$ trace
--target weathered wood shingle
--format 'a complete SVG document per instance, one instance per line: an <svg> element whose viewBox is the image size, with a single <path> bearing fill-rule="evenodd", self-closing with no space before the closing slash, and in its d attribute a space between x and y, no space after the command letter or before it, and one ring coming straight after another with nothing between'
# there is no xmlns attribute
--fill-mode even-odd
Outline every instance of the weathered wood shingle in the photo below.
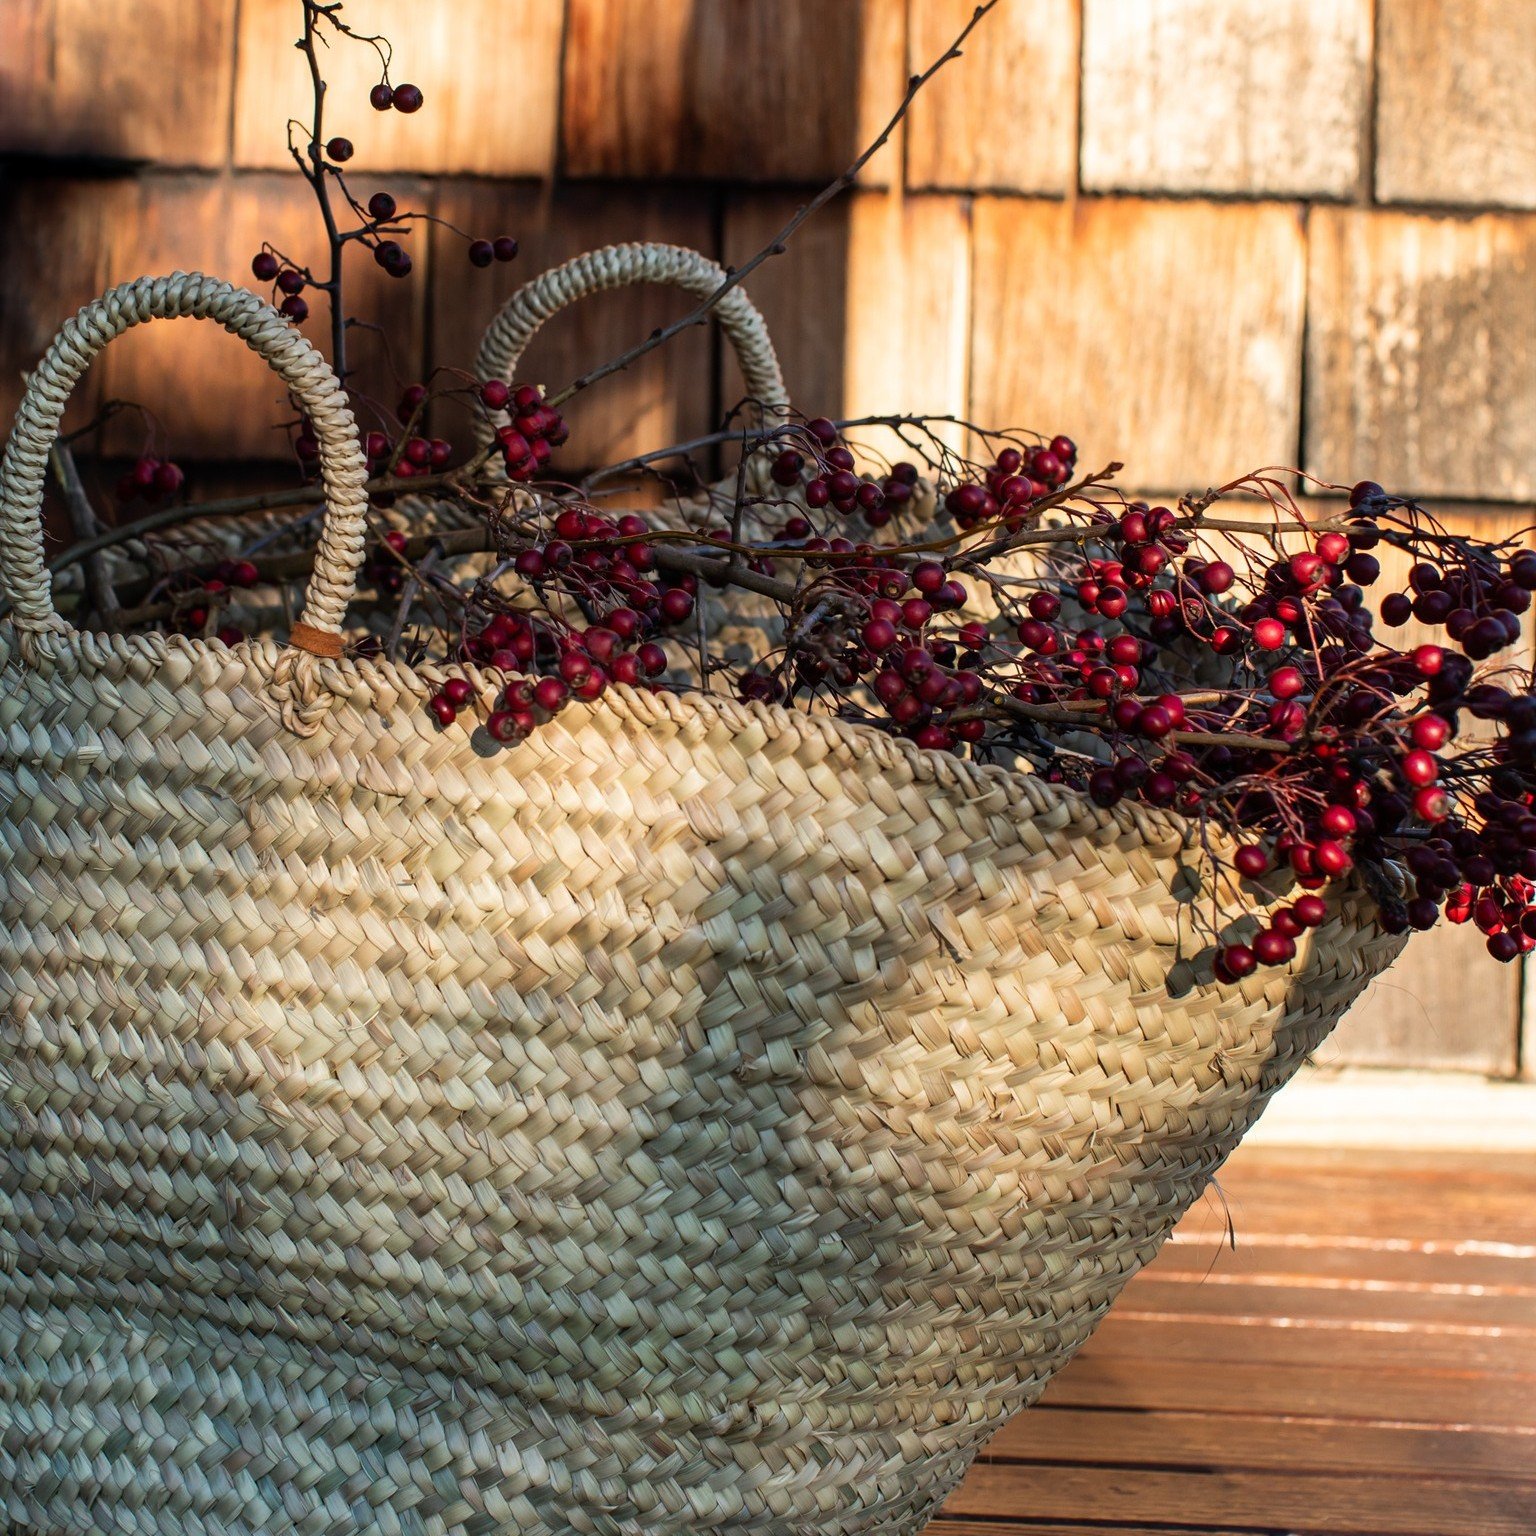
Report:
<svg viewBox="0 0 1536 1536"><path fill-rule="evenodd" d="M1267 465L1293 465L1297 456L1305 260L1302 220L1292 205L1090 200L1073 205L981 197L974 211L975 271L971 336L971 417L981 423L1067 433L1078 441L1084 469L1120 459L1129 484L1173 490L1206 488Z"/></svg>
<svg viewBox="0 0 1536 1536"><path fill-rule="evenodd" d="M1347 198L1362 182L1371 58L1371 0L1084 0L1082 181L1089 190Z"/></svg>
<svg viewBox="0 0 1536 1536"><path fill-rule="evenodd" d="M1536 216L1491 214L1470 219L1370 210L1317 208L1311 213L1309 314L1306 381L1307 469L1327 479L1347 483L1366 476L1415 494L1522 501L1536 497L1536 344Z"/></svg>

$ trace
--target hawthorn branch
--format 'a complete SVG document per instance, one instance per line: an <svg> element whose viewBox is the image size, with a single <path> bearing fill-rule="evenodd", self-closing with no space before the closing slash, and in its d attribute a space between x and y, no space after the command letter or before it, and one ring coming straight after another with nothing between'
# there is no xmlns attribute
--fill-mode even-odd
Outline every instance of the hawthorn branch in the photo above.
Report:
<svg viewBox="0 0 1536 1536"><path fill-rule="evenodd" d="M321 72L315 44L316 20L328 11L314 0L304 0L304 35L298 46L306 58L311 79L314 110L307 160L295 147L292 151L302 173L314 192L324 223L330 255L330 275L325 287L330 305L332 340L332 365L338 380L344 384L347 378L346 351L346 322L342 291L342 279L344 242L330 203L327 175L322 151L324 102L327 86Z"/></svg>
<svg viewBox="0 0 1536 1536"><path fill-rule="evenodd" d="M685 330L705 320L722 299L771 256L783 254L788 241L813 214L854 184L860 171L886 143L907 114L919 91L947 64L961 56L963 43L1000 0L983 0L949 48L923 72L910 78L903 98L886 126L846 169L792 216L768 243L740 267L728 269L726 279L694 309L680 319L651 333L647 338L624 353L582 375L547 400L554 408L603 378L620 371Z"/></svg>

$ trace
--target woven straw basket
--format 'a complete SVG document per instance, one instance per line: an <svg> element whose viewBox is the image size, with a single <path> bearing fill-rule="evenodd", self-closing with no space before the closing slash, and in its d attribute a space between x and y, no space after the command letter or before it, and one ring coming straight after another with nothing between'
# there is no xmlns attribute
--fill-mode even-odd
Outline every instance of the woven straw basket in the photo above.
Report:
<svg viewBox="0 0 1536 1536"><path fill-rule="evenodd" d="M1349 891L1291 965L1221 987L1209 979L1209 921L1234 919L1178 819L1131 805L1104 812L1070 791L794 711L615 688L506 750L463 728L439 732L422 704L445 675L335 655L365 540L365 469L343 393L321 356L265 302L212 278L181 274L121 286L70 319L32 376L0 474L0 580L13 614L0 633L0 1510L7 1532L251 1536L916 1532L989 1436L1072 1355L1285 1079L1398 947ZM38 519L47 451L72 384L105 341L152 317L214 318L262 355L301 400L321 440L329 512L302 620L287 645L73 633L53 611Z"/></svg>

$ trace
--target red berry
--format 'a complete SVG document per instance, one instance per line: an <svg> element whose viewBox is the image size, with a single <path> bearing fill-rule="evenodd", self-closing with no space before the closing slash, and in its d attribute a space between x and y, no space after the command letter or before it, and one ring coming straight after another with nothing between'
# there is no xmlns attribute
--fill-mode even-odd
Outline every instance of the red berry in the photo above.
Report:
<svg viewBox="0 0 1536 1536"><path fill-rule="evenodd" d="M280 307L281 313L296 323L300 323L308 317L309 307L306 301L300 295L291 295L284 299Z"/></svg>
<svg viewBox="0 0 1536 1536"><path fill-rule="evenodd" d="M354 151L354 147L351 141L344 137L338 136L330 139L325 146L325 151L329 159L337 163L343 163L352 158Z"/></svg>
<svg viewBox="0 0 1536 1536"><path fill-rule="evenodd" d="M1400 770L1404 779L1411 785L1421 788L1434 783L1438 776L1439 765L1436 759L1430 752L1420 749L1409 752L1401 761Z"/></svg>
<svg viewBox="0 0 1536 1536"><path fill-rule="evenodd" d="M397 208L396 200L389 193L380 191L372 195L367 205L368 212L371 218L378 222L387 222L394 218Z"/></svg>
<svg viewBox="0 0 1536 1536"><path fill-rule="evenodd" d="M1303 928L1316 928L1321 926L1324 918L1328 917L1328 903L1320 896L1298 896L1290 908Z"/></svg>
<svg viewBox="0 0 1536 1536"><path fill-rule="evenodd" d="M1293 699L1305 689L1305 681L1300 671L1294 667L1286 666L1277 669L1269 675L1269 688L1276 698L1284 700Z"/></svg>
<svg viewBox="0 0 1536 1536"><path fill-rule="evenodd" d="M256 254L251 263L253 274L259 281L270 282L277 277L280 267L277 257L273 253L264 250Z"/></svg>
<svg viewBox="0 0 1536 1536"><path fill-rule="evenodd" d="M423 104L424 99L422 91L414 84L402 83L394 88L392 95L392 104L395 110L407 114L411 114L419 110Z"/></svg>
<svg viewBox="0 0 1536 1536"><path fill-rule="evenodd" d="M1214 561L1202 567L1198 577L1199 584L1206 593L1216 595L1224 593L1231 588L1235 580L1235 572L1228 563L1221 561Z"/></svg>
<svg viewBox="0 0 1536 1536"><path fill-rule="evenodd" d="M442 688L442 695L456 708L462 708L470 703L474 695L472 686L467 679L456 677L448 680Z"/></svg>
<svg viewBox="0 0 1536 1536"><path fill-rule="evenodd" d="M1414 810L1419 817L1430 822L1444 821L1450 815L1452 804L1450 798L1440 786L1431 785L1420 789L1414 797Z"/></svg>
<svg viewBox="0 0 1536 1536"><path fill-rule="evenodd" d="M457 711L451 700L442 692L429 699L429 707L440 725L445 727L453 723L457 716Z"/></svg>
<svg viewBox="0 0 1536 1536"><path fill-rule="evenodd" d="M1312 552L1302 552L1290 557L1288 564L1290 574L1297 583L1303 587L1310 587L1322 579L1325 563L1320 556Z"/></svg>
<svg viewBox="0 0 1536 1536"><path fill-rule="evenodd" d="M1254 941L1253 952L1258 963L1268 966L1274 966L1286 963L1295 957L1296 951L1295 941L1271 927L1261 932Z"/></svg>
<svg viewBox="0 0 1536 1536"><path fill-rule="evenodd" d="M508 236L499 236L492 243L492 249L495 260L503 263L512 261L517 257L520 248L519 243L515 238Z"/></svg>
<svg viewBox="0 0 1536 1536"><path fill-rule="evenodd" d="M1488 953L1502 963L1510 963L1521 953L1521 947L1517 937L1506 932L1490 936L1485 943Z"/></svg>
<svg viewBox="0 0 1536 1536"><path fill-rule="evenodd" d="M1432 751L1444 745L1451 735L1449 723L1440 715L1428 714L1420 717L1413 722L1411 735L1416 747Z"/></svg>
<svg viewBox="0 0 1536 1536"><path fill-rule="evenodd" d="M1265 618L1257 621L1253 628L1253 640L1263 650L1278 650L1284 645L1286 637L1286 627L1276 618Z"/></svg>
<svg viewBox="0 0 1536 1536"><path fill-rule="evenodd" d="M1331 839L1325 839L1317 844L1314 850L1314 861L1316 869L1321 873L1333 877L1341 875L1351 867L1352 861L1348 853L1340 843Z"/></svg>
<svg viewBox="0 0 1536 1536"><path fill-rule="evenodd" d="M1257 969L1258 959L1254 950L1243 944L1231 944L1224 947L1219 954L1219 964L1229 979L1239 979L1253 973Z"/></svg>
<svg viewBox="0 0 1536 1536"><path fill-rule="evenodd" d="M390 110L393 105L393 91L386 83L380 82L372 87L370 94L370 102L373 108L378 111Z"/></svg>
<svg viewBox="0 0 1536 1536"><path fill-rule="evenodd" d="M550 714L558 712L568 700L569 688L562 679L553 677L544 677L539 679L534 688L534 701L539 708Z"/></svg>
<svg viewBox="0 0 1536 1536"><path fill-rule="evenodd" d="M1234 862L1239 874L1246 878L1256 878L1264 874L1269 868L1269 857L1263 849L1256 845L1246 845L1238 848L1234 856Z"/></svg>
<svg viewBox="0 0 1536 1536"><path fill-rule="evenodd" d="M1320 818L1320 826L1334 838L1346 837L1356 830L1357 820L1355 814L1344 805L1329 805Z"/></svg>
<svg viewBox="0 0 1536 1536"><path fill-rule="evenodd" d="M1415 668L1421 676L1430 677L1437 675L1443 666L1445 653L1440 647L1430 644L1419 645L1413 652L1411 658Z"/></svg>
<svg viewBox="0 0 1536 1536"><path fill-rule="evenodd" d="M661 621L668 624L679 624L686 621L692 615L694 608L694 600L691 594L680 588L673 588L663 593L660 605Z"/></svg>
<svg viewBox="0 0 1536 1536"><path fill-rule="evenodd" d="M471 263L477 267L482 268L489 267L494 259L494 251L492 242L484 239L475 239L470 242L468 248L468 257Z"/></svg>
<svg viewBox="0 0 1536 1536"><path fill-rule="evenodd" d="M1323 560L1330 564L1338 564L1350 556L1350 542L1344 534L1331 532L1322 536L1317 542L1316 551Z"/></svg>
<svg viewBox="0 0 1536 1536"><path fill-rule="evenodd" d="M640 647L636 655L642 670L649 676L658 676L666 670L668 664L665 651L659 644L648 642Z"/></svg>
<svg viewBox="0 0 1536 1536"><path fill-rule="evenodd" d="M516 712L509 710L499 710L490 714L486 721L486 731L497 742L508 743L520 740L526 733L520 723Z"/></svg>
<svg viewBox="0 0 1536 1536"><path fill-rule="evenodd" d="M947 573L944 566L934 561L921 561L913 569L911 575L912 584L915 589L926 596L931 596L943 587L947 579Z"/></svg>

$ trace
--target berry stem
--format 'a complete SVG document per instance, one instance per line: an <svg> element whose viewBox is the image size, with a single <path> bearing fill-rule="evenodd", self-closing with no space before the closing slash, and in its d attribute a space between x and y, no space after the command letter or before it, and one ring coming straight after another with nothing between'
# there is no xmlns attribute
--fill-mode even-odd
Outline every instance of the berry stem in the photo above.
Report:
<svg viewBox="0 0 1536 1536"><path fill-rule="evenodd" d="M344 242L330 202L328 175L323 157L323 130L324 100L327 88L321 72L315 42L317 19L328 15L331 9L315 0L304 0L304 35L298 46L307 59L313 94L313 117L307 157L291 146L295 160L315 194L325 226L330 256L330 276L327 282L313 285L325 289L330 307L332 339L332 367L343 385L347 377L346 340L346 319L342 285Z"/></svg>

